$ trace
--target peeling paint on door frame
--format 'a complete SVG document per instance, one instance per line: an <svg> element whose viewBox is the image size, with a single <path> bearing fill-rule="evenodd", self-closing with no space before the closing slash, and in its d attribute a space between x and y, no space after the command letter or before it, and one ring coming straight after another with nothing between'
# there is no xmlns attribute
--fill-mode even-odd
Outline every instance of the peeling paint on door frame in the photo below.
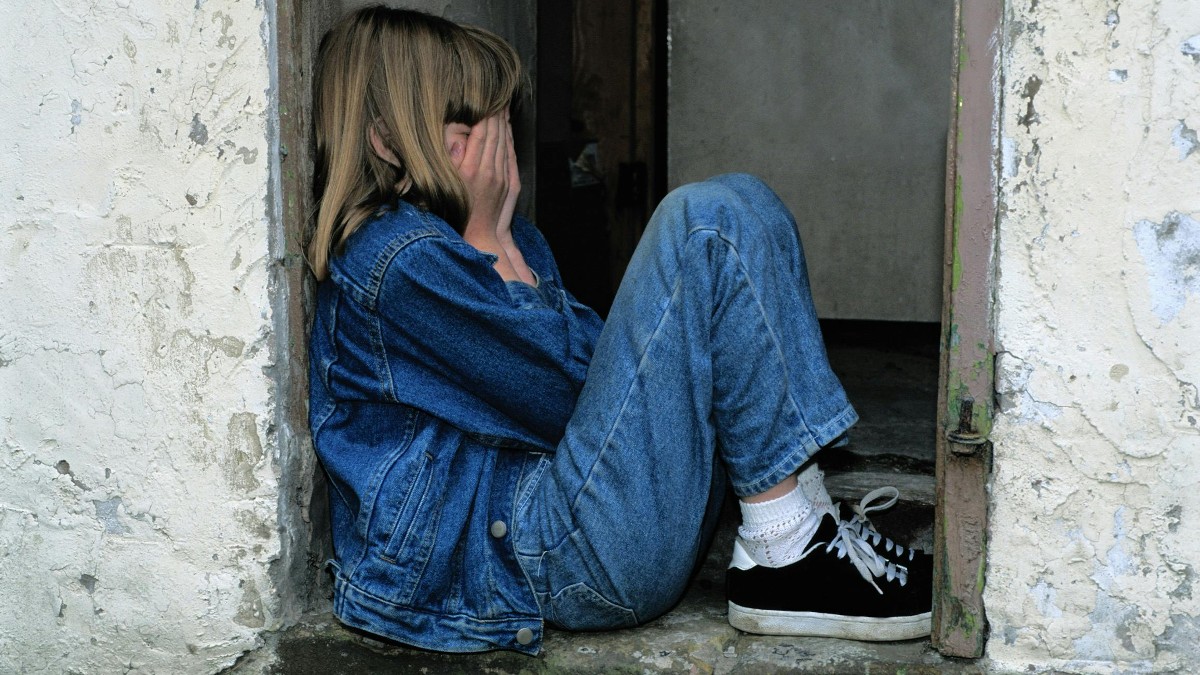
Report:
<svg viewBox="0 0 1200 675"><path fill-rule="evenodd" d="M932 642L945 655L974 658L981 657L988 632L982 597L987 543L988 497L986 487L990 470L992 449L989 439L994 409L993 271L1000 159L999 128L1000 54L1003 0L961 1L957 2L953 109L947 146L946 237L939 406L936 471L937 501L935 532L935 588Z"/></svg>
<svg viewBox="0 0 1200 675"><path fill-rule="evenodd" d="M312 64L319 38L313 15L318 11L297 0L283 0L273 4L272 29L274 44L272 83L274 90L272 173L276 182L271 186L276 233L272 254L272 282L278 333L275 380L279 389L278 443L280 456L279 517L282 535L282 558L271 567L278 588L283 596L283 612L293 620L318 605L330 592L330 581L321 564L331 553L325 484L308 434L307 413L308 372L307 345L309 313L316 286L308 270L303 249L312 211L313 140L311 122Z"/></svg>

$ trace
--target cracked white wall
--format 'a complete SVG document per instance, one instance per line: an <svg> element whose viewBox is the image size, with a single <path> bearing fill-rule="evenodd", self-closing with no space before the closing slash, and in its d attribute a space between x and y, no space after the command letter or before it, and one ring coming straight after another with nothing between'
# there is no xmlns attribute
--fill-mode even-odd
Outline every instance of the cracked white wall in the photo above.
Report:
<svg viewBox="0 0 1200 675"><path fill-rule="evenodd" d="M276 475L272 456L271 317L268 293L268 13L261 3L217 0L178 3L60 0L21 3L0 21L3 103L0 107L0 424L0 672L211 672L231 663L277 615L268 564L278 554Z"/></svg>
<svg viewBox="0 0 1200 675"><path fill-rule="evenodd" d="M1200 587L1195 586L1200 554L1200 313L1200 162L1195 130L1200 128L1200 4L1189 0L1090 0L1072 3L1016 0L1007 4L1002 122L1002 166L997 289L997 378L1001 410L996 428L986 600L991 628L988 654L995 664L1022 670L1028 665L1078 672L1193 670L1200 662Z"/></svg>

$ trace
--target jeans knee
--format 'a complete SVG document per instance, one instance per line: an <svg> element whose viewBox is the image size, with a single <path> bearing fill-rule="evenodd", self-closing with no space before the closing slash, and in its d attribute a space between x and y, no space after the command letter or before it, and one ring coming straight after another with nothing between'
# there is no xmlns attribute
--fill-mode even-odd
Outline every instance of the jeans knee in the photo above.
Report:
<svg viewBox="0 0 1200 675"><path fill-rule="evenodd" d="M762 179L755 175L742 172L733 172L713 176L708 181L719 183L728 187L736 192L757 194L767 192L774 195L773 191Z"/></svg>
<svg viewBox="0 0 1200 675"><path fill-rule="evenodd" d="M738 197L737 192L723 182L710 179L702 181L685 184L674 189L667 194L660 204L660 208L664 207L670 211L693 212L698 209L707 211L737 201Z"/></svg>
<svg viewBox="0 0 1200 675"><path fill-rule="evenodd" d="M683 223L689 233L698 229L712 229L725 230L757 214L758 208L755 201L762 198L762 191L772 195L767 187L756 178L748 174L723 174L706 180L683 185L674 189L664 198L656 212L656 219Z"/></svg>
<svg viewBox="0 0 1200 675"><path fill-rule="evenodd" d="M727 173L713 176L706 180L686 187L695 187L709 195L717 194L723 195L725 199L743 203L751 207L760 214L773 211L782 210L790 214L776 192L762 179L750 173Z"/></svg>
<svg viewBox="0 0 1200 675"><path fill-rule="evenodd" d="M752 174L744 173L728 173L711 177L709 181L722 185L743 199L754 204L761 210L782 210L790 215L786 207L776 193L764 180Z"/></svg>
<svg viewBox="0 0 1200 675"><path fill-rule="evenodd" d="M705 214L724 214L727 226L738 223L752 223L755 230L770 230L779 229L794 232L796 227L795 220L790 211L774 191L759 177L745 173L730 173L718 175L701 182L681 186L668 195L662 203L670 208L682 208L683 212L694 219Z"/></svg>
<svg viewBox="0 0 1200 675"><path fill-rule="evenodd" d="M697 231L726 230L729 226L728 214L745 209L741 199L729 187L710 181L684 184L674 189L665 196L656 209L648 224L639 247L661 248L666 247L681 247Z"/></svg>
<svg viewBox="0 0 1200 675"><path fill-rule="evenodd" d="M735 243L738 248L799 248L799 235L795 221L790 212L774 192L760 179L750 174L733 173L719 175L704 181L683 185L670 192L659 205L643 236L644 245L651 248L680 247L694 236L706 232Z"/></svg>

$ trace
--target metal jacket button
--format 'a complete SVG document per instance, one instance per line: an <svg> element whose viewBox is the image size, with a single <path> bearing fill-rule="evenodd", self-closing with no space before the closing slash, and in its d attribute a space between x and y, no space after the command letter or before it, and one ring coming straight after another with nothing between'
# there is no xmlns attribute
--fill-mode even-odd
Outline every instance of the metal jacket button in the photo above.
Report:
<svg viewBox="0 0 1200 675"><path fill-rule="evenodd" d="M490 534L497 539L502 538L506 535L507 531L506 523L501 520L495 520L490 527ZM528 644L526 642L521 644Z"/></svg>
<svg viewBox="0 0 1200 675"><path fill-rule="evenodd" d="M516 635L516 639L519 644L523 646L530 644L533 641L534 637L533 631L528 628L521 628Z"/></svg>

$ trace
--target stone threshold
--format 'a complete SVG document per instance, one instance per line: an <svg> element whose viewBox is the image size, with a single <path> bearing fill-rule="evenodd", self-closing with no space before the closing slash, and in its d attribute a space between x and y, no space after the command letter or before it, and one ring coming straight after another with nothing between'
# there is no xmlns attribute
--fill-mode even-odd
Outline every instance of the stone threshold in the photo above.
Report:
<svg viewBox="0 0 1200 675"><path fill-rule="evenodd" d="M989 673L982 663L943 657L925 640L873 643L821 638L762 636L739 632L727 623L723 585L725 569L736 531L737 510L730 496L711 552L678 606L660 618L637 628L604 632L579 633L547 629L542 655L533 657L511 652L458 655L429 652L382 641L342 626L329 614L316 614L287 629L266 636L263 648L248 654L226 672L232 675L267 673L292 675L350 673L581 673L639 673L740 674L781 673ZM882 531L901 540L924 544L932 524L932 507L926 493L930 477L890 474L891 484L900 483L904 500L888 511L872 516ZM863 494L858 481L829 481L835 498L848 501ZM878 486L882 482L868 479L869 485Z"/></svg>
<svg viewBox="0 0 1200 675"><path fill-rule="evenodd" d="M638 628L598 633L573 633L548 629L542 654L533 657L511 652L456 655L429 652L386 643L343 628L328 615L312 616L296 626L269 636L263 648L247 655L226 672L232 675L267 674L306 675L345 673L415 674L452 673L574 673L683 673L696 674L843 673L968 674L991 672L975 662L941 657L926 640L870 643L832 639L760 636L740 632L726 624L723 608L706 597L687 599L669 614Z"/></svg>

